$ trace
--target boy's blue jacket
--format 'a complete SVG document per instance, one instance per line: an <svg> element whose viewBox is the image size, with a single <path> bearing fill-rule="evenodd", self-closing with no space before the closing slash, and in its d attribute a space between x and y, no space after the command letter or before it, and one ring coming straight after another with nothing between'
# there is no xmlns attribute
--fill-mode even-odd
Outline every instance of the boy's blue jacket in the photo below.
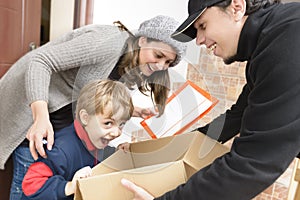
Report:
<svg viewBox="0 0 300 200"><path fill-rule="evenodd" d="M106 158L115 152L115 148L109 146L102 150L96 149L89 139L87 134L79 122L75 120L73 124L56 132L55 133L55 142L52 150L47 152L47 159L40 158L30 166L24 178L22 186L23 191L27 197L23 195L23 199L49 200L64 199L73 199L75 195L65 196L65 186L68 181L71 181L76 171L86 166L92 167Z"/></svg>

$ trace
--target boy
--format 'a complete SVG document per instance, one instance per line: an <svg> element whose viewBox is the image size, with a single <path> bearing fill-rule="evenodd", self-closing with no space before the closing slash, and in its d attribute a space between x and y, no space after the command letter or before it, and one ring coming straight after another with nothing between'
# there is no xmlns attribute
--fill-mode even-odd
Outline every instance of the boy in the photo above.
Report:
<svg viewBox="0 0 300 200"><path fill-rule="evenodd" d="M40 158L30 166L23 180L22 187L24 193L22 199L73 199L76 187L76 180L86 177L91 176L91 168L115 152L115 148L107 146L109 142L119 136L126 121L130 119L134 109L130 95L125 86L120 82L108 80L97 80L86 85L80 92L76 107L76 116L73 124L56 132L55 137L55 143L53 149L47 152L47 158Z"/></svg>

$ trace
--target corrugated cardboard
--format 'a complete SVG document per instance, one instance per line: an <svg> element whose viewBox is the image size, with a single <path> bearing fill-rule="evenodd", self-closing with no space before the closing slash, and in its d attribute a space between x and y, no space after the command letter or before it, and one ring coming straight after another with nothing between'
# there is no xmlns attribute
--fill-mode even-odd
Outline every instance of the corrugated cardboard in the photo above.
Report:
<svg viewBox="0 0 300 200"><path fill-rule="evenodd" d="M120 180L124 177L135 182L136 184L145 188L154 196L159 196L181 184L187 181L190 176L200 169L206 166L218 157L229 151L229 149L221 144L199 132L192 132L173 136L171 136L158 139L139 142L131 144L130 148L131 152L118 151L98 165L93 168L93 176L89 178L79 180L77 183L77 188L75 196L76 200L84 199L85 200L101 199L114 200L128 200L133 198L133 194L125 189L121 184Z"/></svg>

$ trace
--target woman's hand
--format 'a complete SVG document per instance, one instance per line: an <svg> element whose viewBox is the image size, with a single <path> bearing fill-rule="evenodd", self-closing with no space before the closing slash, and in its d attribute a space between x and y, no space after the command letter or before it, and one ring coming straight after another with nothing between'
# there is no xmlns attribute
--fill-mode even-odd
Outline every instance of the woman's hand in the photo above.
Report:
<svg viewBox="0 0 300 200"><path fill-rule="evenodd" d="M75 193L76 191L76 184L77 180L84 178L90 177L92 173L92 170L90 166L85 166L87 167L84 167L78 170L74 175L72 181L70 181L66 184L65 188L65 192L66 196L68 196Z"/></svg>
<svg viewBox="0 0 300 200"><path fill-rule="evenodd" d="M46 154L44 149L43 146L43 138L46 138L47 142L47 149L51 151L54 140L54 134L52 125L49 118L48 107L47 102L43 101L36 101L31 104L31 106L34 122L33 124L28 131L26 137L30 142L29 145L30 151L35 161L38 157L37 151L42 157L46 158Z"/></svg>
<svg viewBox="0 0 300 200"><path fill-rule="evenodd" d="M133 116L134 117L139 117L144 119L150 116L155 115L157 114L153 108L146 108L134 107Z"/></svg>
<svg viewBox="0 0 300 200"><path fill-rule="evenodd" d="M122 143L118 145L117 150L118 150L122 149L123 151L128 152L130 151L130 143L126 142L124 143Z"/></svg>
<svg viewBox="0 0 300 200"><path fill-rule="evenodd" d="M126 179L123 178L121 181L122 184L125 188L134 193L134 199L132 200L153 200L154 198L154 197L142 188L136 185L130 181Z"/></svg>

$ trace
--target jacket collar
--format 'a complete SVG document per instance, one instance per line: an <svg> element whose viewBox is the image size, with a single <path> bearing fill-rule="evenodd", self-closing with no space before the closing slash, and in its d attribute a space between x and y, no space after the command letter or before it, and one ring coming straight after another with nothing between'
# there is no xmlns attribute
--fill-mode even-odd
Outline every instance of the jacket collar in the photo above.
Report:
<svg viewBox="0 0 300 200"><path fill-rule="evenodd" d="M275 5L271 6L269 6L265 8L263 8L250 15L249 16L246 21L242 29L239 40L237 52L236 56L234 57L234 61L239 61L241 62L250 60L250 59L254 52L257 46L258 40L259 40L264 28L264 25L266 21L272 12L271 10L273 9Z"/></svg>
<svg viewBox="0 0 300 200"><path fill-rule="evenodd" d="M97 149L96 148L92 143L87 133L81 124L78 120L74 120L74 124L75 130L78 136L83 142L86 147L89 151L93 151Z"/></svg>

